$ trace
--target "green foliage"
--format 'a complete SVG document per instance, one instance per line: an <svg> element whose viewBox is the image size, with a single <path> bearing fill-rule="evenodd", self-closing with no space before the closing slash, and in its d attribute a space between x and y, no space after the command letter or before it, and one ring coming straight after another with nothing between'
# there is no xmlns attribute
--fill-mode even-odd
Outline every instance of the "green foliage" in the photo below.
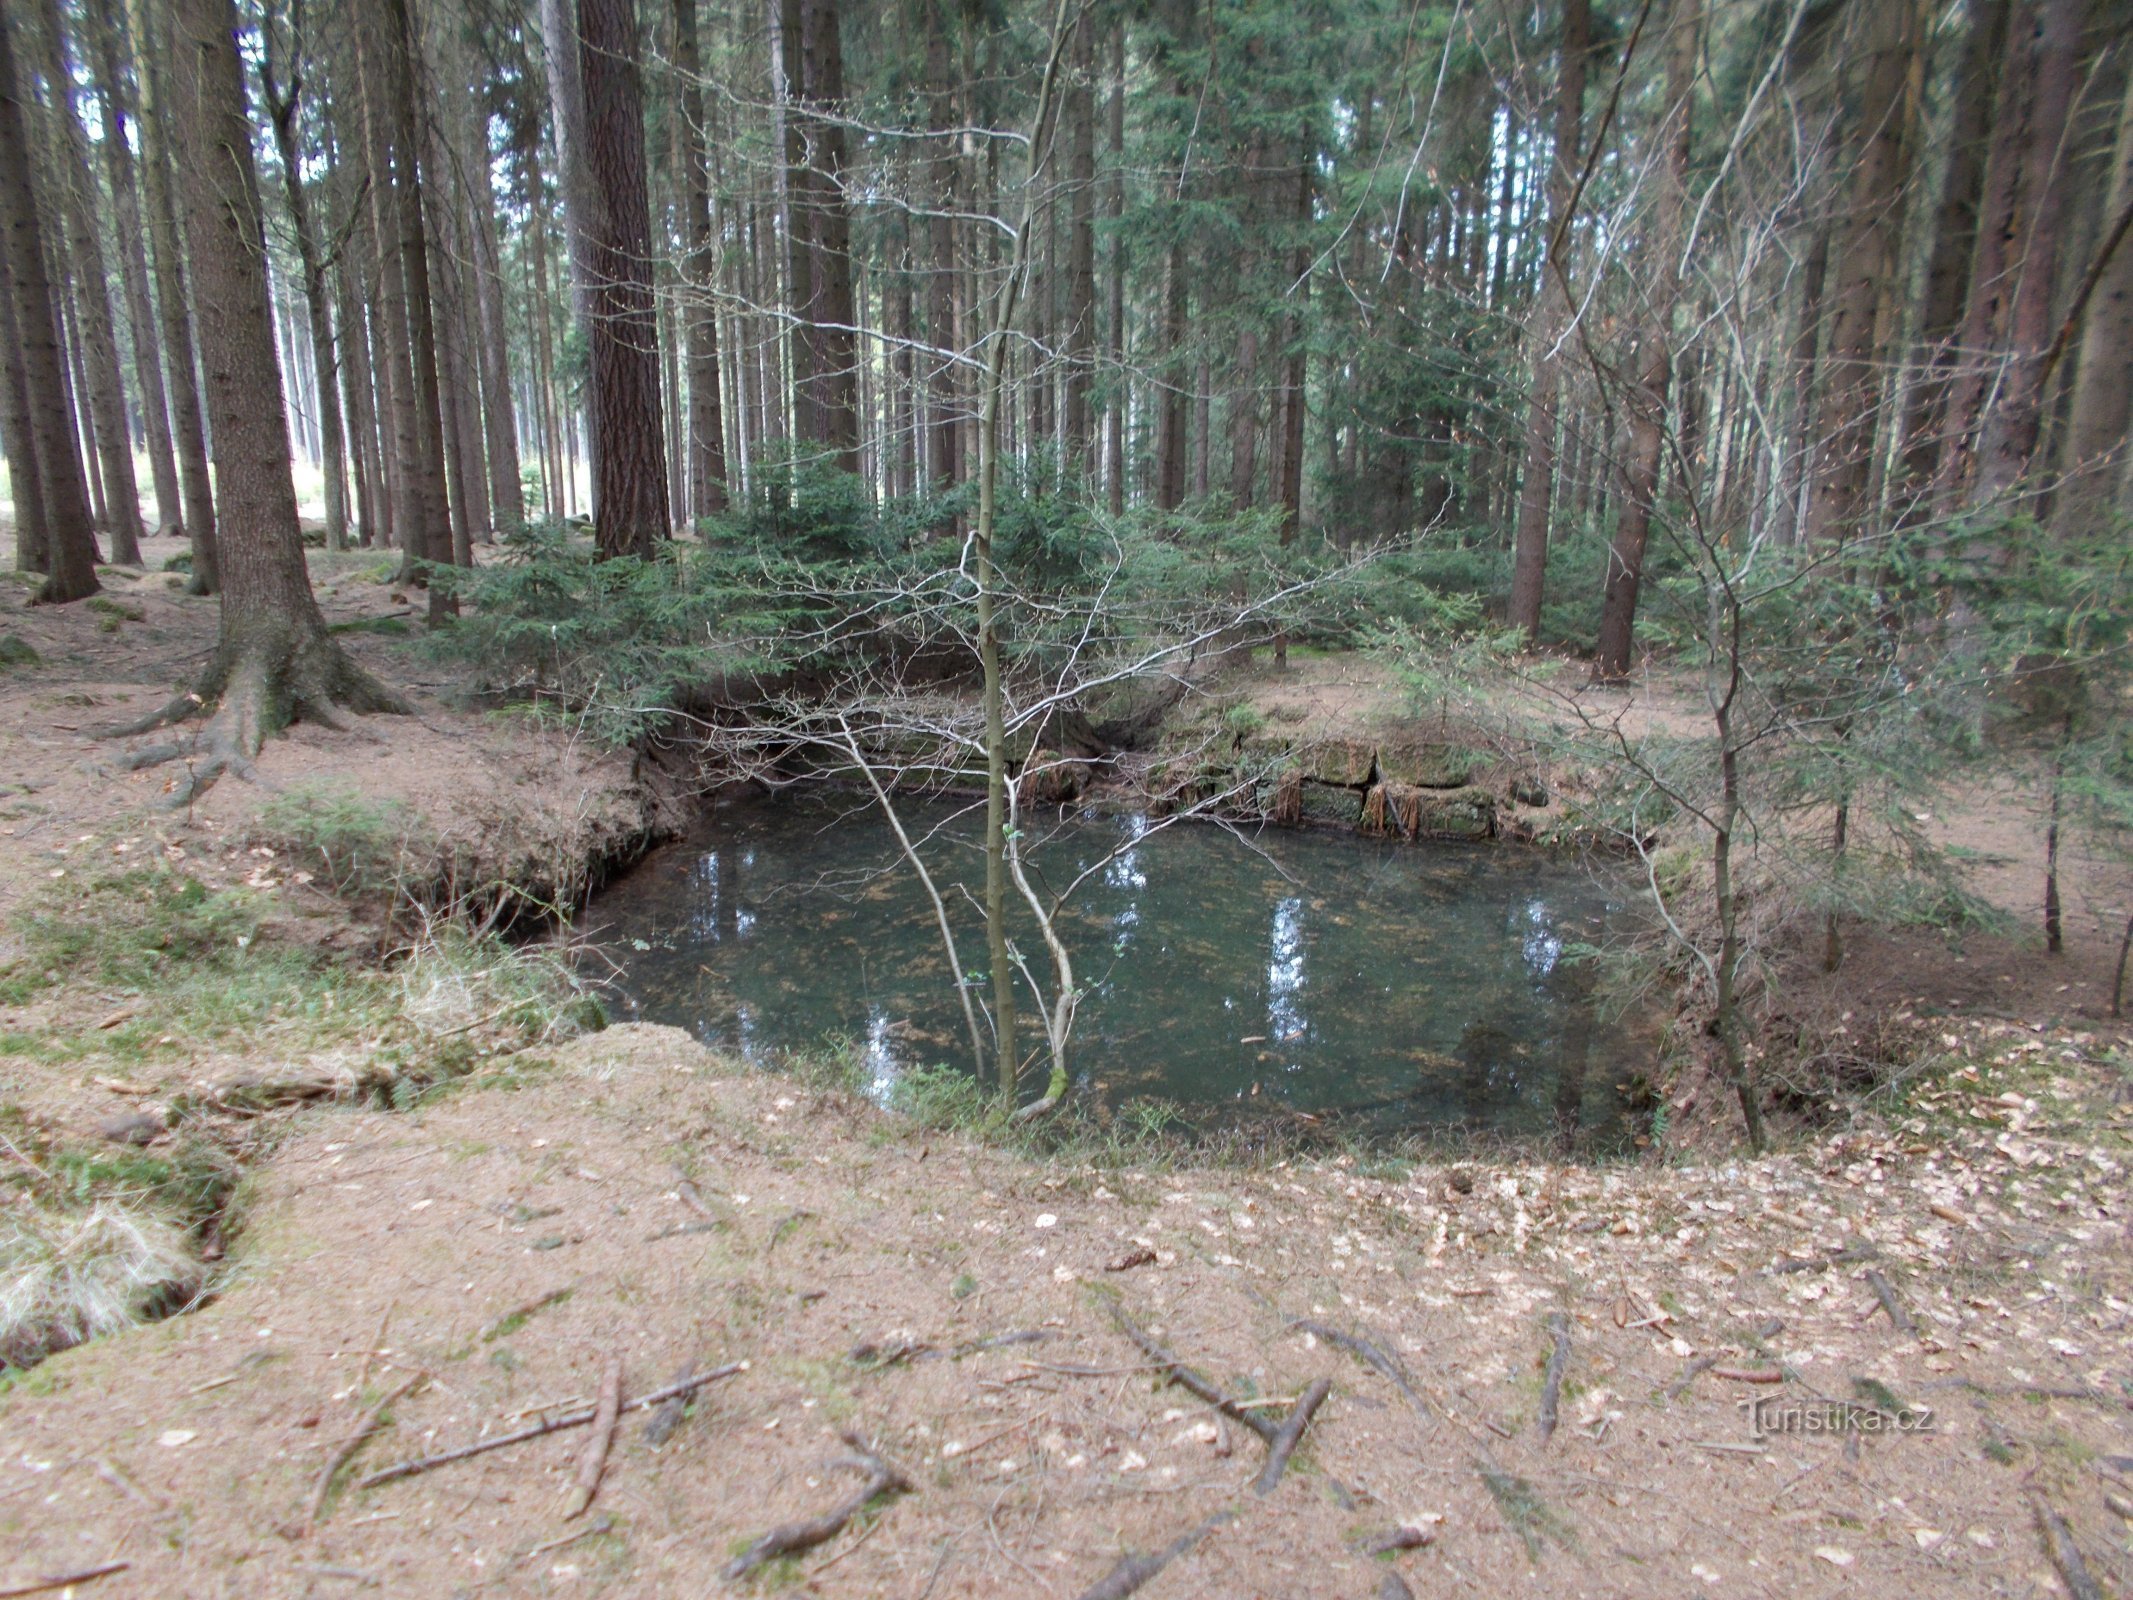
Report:
<svg viewBox="0 0 2133 1600"><path fill-rule="evenodd" d="M0 669L38 665L42 659L38 651L27 641L15 634L0 635Z"/></svg>
<svg viewBox="0 0 2133 1600"><path fill-rule="evenodd" d="M73 977L131 989L147 985L176 968L199 965L223 969L239 958L257 935L264 908L258 897L240 890L212 890L191 875L161 866L93 874L71 883L62 880L22 919L23 952L0 979L16 994Z"/></svg>

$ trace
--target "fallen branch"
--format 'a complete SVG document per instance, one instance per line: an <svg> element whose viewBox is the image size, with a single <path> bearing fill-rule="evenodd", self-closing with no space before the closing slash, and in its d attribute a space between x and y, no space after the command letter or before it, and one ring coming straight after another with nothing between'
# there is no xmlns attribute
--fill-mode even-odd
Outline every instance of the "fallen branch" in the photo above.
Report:
<svg viewBox="0 0 2133 1600"><path fill-rule="evenodd" d="M1123 1556L1101 1580L1082 1594L1078 1600L1122 1600L1133 1594L1171 1563L1191 1550L1211 1532L1233 1520L1235 1513L1226 1511L1211 1516L1154 1553Z"/></svg>
<svg viewBox="0 0 2133 1600"><path fill-rule="evenodd" d="M662 1446L680 1424L686 1412L688 1397L685 1392L670 1397L660 1403L647 1423L644 1432L645 1443L654 1448ZM695 1363L692 1359L683 1369L675 1383L686 1383L695 1373Z"/></svg>
<svg viewBox="0 0 2133 1600"><path fill-rule="evenodd" d="M1784 1378L1784 1373L1777 1369L1744 1368L1714 1364L1710 1369L1714 1376L1726 1380L1756 1384L1780 1384Z"/></svg>
<svg viewBox="0 0 2133 1600"><path fill-rule="evenodd" d="M557 1416L506 1435L497 1436L434 1455L402 1462L372 1473L359 1480L356 1487L368 1489L484 1453L594 1422L598 1413L597 1406ZM618 1409L623 1413L640 1410L748 1369L746 1361L727 1364L623 1403Z"/></svg>
<svg viewBox="0 0 2133 1600"><path fill-rule="evenodd" d="M1307 1389L1271 1441L1267 1463L1253 1486L1256 1494L1264 1496L1274 1492L1286 1470L1289 1459L1317 1411L1330 1392L1331 1380L1321 1377Z"/></svg>
<svg viewBox="0 0 2133 1600"><path fill-rule="evenodd" d="M1553 1347L1546 1366L1543 1389L1537 1420L1537 1428L1543 1444L1550 1439L1558 1424L1561 1392L1571 1347L1570 1325L1567 1313L1558 1311L1550 1314L1549 1324L1553 1339Z"/></svg>
<svg viewBox="0 0 2133 1600"><path fill-rule="evenodd" d="M1307 1318L1296 1318L1287 1323L1288 1329L1310 1333L1356 1356L1390 1380L1418 1410L1426 1410L1425 1403L1404 1366L1397 1356L1371 1341L1328 1324Z"/></svg>
<svg viewBox="0 0 2133 1600"><path fill-rule="evenodd" d="M611 1445L620 1411L623 1367L618 1357L611 1360L604 1375L596 1406L591 1435L580 1457L574 1485L564 1512L564 1521L574 1520L588 1509L597 1491Z"/></svg>
<svg viewBox="0 0 2133 1600"><path fill-rule="evenodd" d="M1718 1366L1720 1359L1717 1355L1706 1355L1695 1359L1683 1373L1665 1392L1665 1398L1670 1401L1678 1399L1693 1383L1697 1376Z"/></svg>
<svg viewBox="0 0 2133 1600"><path fill-rule="evenodd" d="M1877 1268L1868 1268L1864 1275L1865 1280L1876 1296L1891 1325L1901 1334L1909 1336L1916 1333L1915 1324L1884 1275Z"/></svg>
<svg viewBox="0 0 2133 1600"><path fill-rule="evenodd" d="M521 1564L588 1538L600 1537L612 1531L614 1525L611 1518L604 1516L592 1524L534 1546L518 1559Z"/></svg>
<svg viewBox="0 0 2133 1600"><path fill-rule="evenodd" d="M2070 1529L2064 1520L2041 1496L2032 1494L2032 1507L2049 1557L2074 1600L2104 1600L2103 1592L2088 1570Z"/></svg>
<svg viewBox="0 0 2133 1600"><path fill-rule="evenodd" d="M824 1515L774 1527L722 1568L722 1576L732 1581L779 1557L803 1551L827 1542L881 1494L907 1492L913 1485L902 1472L879 1457L859 1434L849 1431L840 1435L855 1454L838 1460L833 1466L857 1468L866 1474L866 1480L859 1490Z"/></svg>
<svg viewBox="0 0 2133 1600"><path fill-rule="evenodd" d="M426 1379L427 1374L417 1374L380 1400L363 1418L356 1429L335 1452L317 1479L306 1517L306 1528L313 1527L317 1524L335 1477L362 1446L380 1427L389 1408L410 1393Z"/></svg>
<svg viewBox="0 0 2133 1600"><path fill-rule="evenodd" d="M1224 1393L1209 1380L1184 1363L1132 1321L1115 1303L1110 1308L1112 1318L1119 1328L1169 1379L1225 1415L1249 1428L1271 1447L1280 1431L1277 1425Z"/></svg>
<svg viewBox="0 0 2133 1600"><path fill-rule="evenodd" d="M0 1597L24 1596L68 1587L118 1573L130 1569L131 1562L124 1560L115 1560L95 1567L0 1587Z"/></svg>

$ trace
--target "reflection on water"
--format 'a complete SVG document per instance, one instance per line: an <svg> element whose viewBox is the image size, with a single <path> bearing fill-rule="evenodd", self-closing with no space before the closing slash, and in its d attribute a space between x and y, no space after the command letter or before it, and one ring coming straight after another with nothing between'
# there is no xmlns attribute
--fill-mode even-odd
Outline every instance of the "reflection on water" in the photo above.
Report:
<svg viewBox="0 0 2133 1600"><path fill-rule="evenodd" d="M1610 909L1607 894L1578 865L1526 851L1382 844L1344 836L1269 832L1243 839L1204 824L1160 828L1134 816L1070 820L1041 839L1033 853L1037 876L1057 886L1091 872L1061 921L1086 987L1073 1052L1079 1086L1112 1104L1141 1095L1249 1114L1303 1114L1373 1131L1460 1125L1514 1135L1552 1134L1611 1143L1623 1132L1615 1084L1628 1042L1592 1010L1590 970L1565 952L1598 936ZM864 806L790 797L721 807L689 844L664 852L603 898L596 917L629 956L622 985L635 1012L759 1060L837 1040L855 1050L877 1096L915 1063L967 1064L967 1040L930 907L881 820ZM905 818L950 902L966 966L981 966L985 944L973 901L982 880L975 815L912 801ZM1033 928L1016 929L1022 948L1039 948Z"/></svg>

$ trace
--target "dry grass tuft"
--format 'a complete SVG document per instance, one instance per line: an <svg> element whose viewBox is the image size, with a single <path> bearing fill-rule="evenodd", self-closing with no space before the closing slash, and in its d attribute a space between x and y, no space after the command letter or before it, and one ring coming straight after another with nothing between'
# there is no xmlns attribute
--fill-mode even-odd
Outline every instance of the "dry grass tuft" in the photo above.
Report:
<svg viewBox="0 0 2133 1600"><path fill-rule="evenodd" d="M107 1199L82 1212L61 1212L30 1205L12 1206L0 1220L0 1365L26 1367L57 1351L148 1321L198 1292L206 1270L182 1227L143 1209Z"/></svg>

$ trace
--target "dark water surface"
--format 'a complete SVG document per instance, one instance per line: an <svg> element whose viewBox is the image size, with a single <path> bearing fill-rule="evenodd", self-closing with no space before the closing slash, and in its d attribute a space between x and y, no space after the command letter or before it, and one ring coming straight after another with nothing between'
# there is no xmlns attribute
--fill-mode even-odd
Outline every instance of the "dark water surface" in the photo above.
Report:
<svg viewBox="0 0 2133 1600"><path fill-rule="evenodd" d="M1268 830L1241 837L1199 821L1159 828L1136 816L1086 816L1044 828L1033 859L1054 886L1110 856L1076 894L1061 923L1085 991L1072 1052L1078 1087L1114 1105L1144 1095L1176 1102L1198 1123L1292 1112L1369 1134L1462 1127L1518 1138L1574 1130L1582 1146L1613 1146L1626 1132L1617 1087L1632 1041L1592 1007L1586 968L1563 960L1566 947L1597 941L1616 905L1581 863L1525 849L1372 842L1352 836ZM721 805L689 841L661 852L598 901L591 920L625 967L618 985L630 1010L761 1062L842 1041L862 1052L869 1082L883 1098L915 1064L968 1065L968 1042L930 906L880 815L855 797L784 797ZM983 884L976 813L938 802L903 801L902 813L950 903L965 968L984 967L982 924L949 883ZM1033 926L1018 926L1016 941L1048 979ZM1024 1015L1025 1050L1042 1043L1033 1018Z"/></svg>

